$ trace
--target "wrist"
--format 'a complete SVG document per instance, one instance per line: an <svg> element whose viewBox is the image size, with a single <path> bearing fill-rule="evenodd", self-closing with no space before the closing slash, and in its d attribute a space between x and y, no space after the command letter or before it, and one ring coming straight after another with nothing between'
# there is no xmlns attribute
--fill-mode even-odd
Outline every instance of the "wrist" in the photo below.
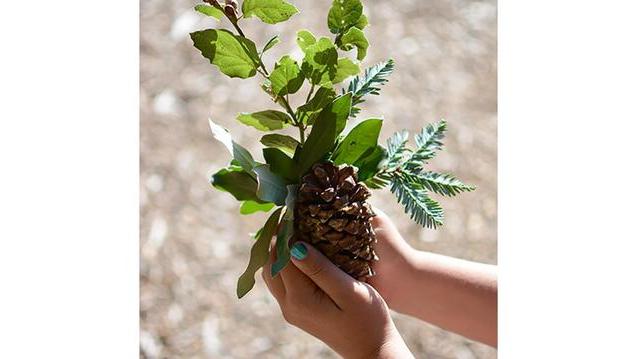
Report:
<svg viewBox="0 0 637 359"><path fill-rule="evenodd" d="M402 338L395 328L393 330L394 332L374 350L361 358L389 359L393 359L414 358L413 354L410 351Z"/></svg>

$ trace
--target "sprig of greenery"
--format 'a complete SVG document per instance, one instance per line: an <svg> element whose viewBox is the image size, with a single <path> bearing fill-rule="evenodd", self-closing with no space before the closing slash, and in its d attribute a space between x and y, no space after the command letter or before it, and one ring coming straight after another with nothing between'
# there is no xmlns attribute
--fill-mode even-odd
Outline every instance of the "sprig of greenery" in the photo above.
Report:
<svg viewBox="0 0 637 359"><path fill-rule="evenodd" d="M461 192L473 191L475 187L465 184L455 177L449 174L442 174L424 170L424 166L428 160L433 158L443 145L442 141L446 130L446 122L442 120L437 123L427 125L415 137L416 149L412 150L406 147L409 135L407 131L396 132L387 140L387 155L381 167L375 175L364 182L370 187L378 189L391 184L390 188L411 218L421 225L430 228L436 228L443 224L444 215L442 209L438 203L429 197L429 191L444 196L454 196Z"/></svg>
<svg viewBox="0 0 637 359"><path fill-rule="evenodd" d="M355 106L365 101L363 97L367 95L379 95L380 91L380 86L384 85L388 80L387 77L394 71L394 62L392 58L386 61L375 65L365 70L364 75L354 77L350 82L347 89L347 92L353 92L353 101L352 116L356 116L360 112L360 108Z"/></svg>

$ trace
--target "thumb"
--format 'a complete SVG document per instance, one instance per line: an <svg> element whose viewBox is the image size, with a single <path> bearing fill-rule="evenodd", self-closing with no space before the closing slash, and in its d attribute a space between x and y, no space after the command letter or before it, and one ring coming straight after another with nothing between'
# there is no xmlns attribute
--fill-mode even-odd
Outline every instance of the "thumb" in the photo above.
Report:
<svg viewBox="0 0 637 359"><path fill-rule="evenodd" d="M343 303L347 303L352 297L356 284L356 280L340 269L330 261L319 251L312 246L304 242L296 242L291 249L291 255L292 261L297 268L308 277L340 306Z"/></svg>

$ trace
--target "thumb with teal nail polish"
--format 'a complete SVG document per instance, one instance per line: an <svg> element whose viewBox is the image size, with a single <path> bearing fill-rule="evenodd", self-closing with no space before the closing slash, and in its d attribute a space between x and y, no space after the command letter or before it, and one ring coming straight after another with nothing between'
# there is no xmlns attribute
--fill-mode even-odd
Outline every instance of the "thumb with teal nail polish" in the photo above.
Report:
<svg viewBox="0 0 637 359"><path fill-rule="evenodd" d="M293 258L297 260L302 260L306 258L308 253L308 252L307 248L304 243L300 242L297 242L297 243L293 245L290 252Z"/></svg>

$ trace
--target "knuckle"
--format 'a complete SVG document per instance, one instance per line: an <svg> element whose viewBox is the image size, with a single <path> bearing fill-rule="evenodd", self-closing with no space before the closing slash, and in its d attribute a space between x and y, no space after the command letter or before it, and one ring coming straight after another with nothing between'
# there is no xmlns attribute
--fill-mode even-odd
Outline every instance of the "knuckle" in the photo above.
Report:
<svg viewBox="0 0 637 359"><path fill-rule="evenodd" d="M308 269L307 275L312 278L317 277L323 274L325 269L324 270L324 266L320 265L314 265Z"/></svg>

